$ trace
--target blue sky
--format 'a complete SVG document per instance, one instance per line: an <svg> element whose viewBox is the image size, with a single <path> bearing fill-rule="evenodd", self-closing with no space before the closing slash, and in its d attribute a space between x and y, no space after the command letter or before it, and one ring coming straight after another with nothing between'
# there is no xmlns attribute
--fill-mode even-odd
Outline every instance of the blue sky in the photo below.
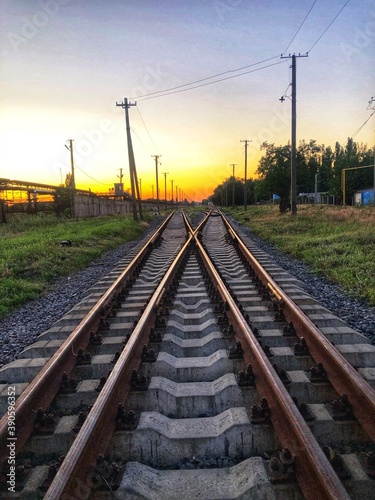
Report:
<svg viewBox="0 0 375 500"><path fill-rule="evenodd" d="M286 52L309 53L309 57L297 59L297 140L315 139L321 143L334 146L336 140L344 144L372 113L365 107L374 94L375 5L370 0L350 1L322 38L317 40L347 0L260 1L242 0L175 1L167 0L111 1L85 0L1 0L1 60L0 177L58 184L70 170L69 155L63 144L68 139L74 139L77 186L107 192L123 167L126 188L129 184L124 117L116 103L125 97L136 98L138 105L130 110L135 156L144 197L150 195L155 180L153 155L161 154L160 172L168 172L168 191L171 179L192 198L200 199L231 174L230 163L237 163L236 176L243 176L243 139L252 140L249 151L249 173L253 176L260 156L259 145L264 140L284 145L290 138L290 100L279 102L291 80L290 61L276 57L285 51L311 7L311 12ZM247 72L274 63L271 67L211 85L152 99L140 99L141 95L157 92L270 59L266 64L249 67ZM373 117L354 139L371 147L374 143L374 121ZM239 74L233 71L222 77Z"/></svg>

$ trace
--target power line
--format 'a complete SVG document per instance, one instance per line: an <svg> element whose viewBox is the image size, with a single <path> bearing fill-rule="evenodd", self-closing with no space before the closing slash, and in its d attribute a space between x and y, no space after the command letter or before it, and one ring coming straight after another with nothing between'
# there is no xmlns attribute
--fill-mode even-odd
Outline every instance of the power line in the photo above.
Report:
<svg viewBox="0 0 375 500"><path fill-rule="evenodd" d="M110 186L110 184L108 184L102 183L102 182L95 179L88 174L79 167L78 167L75 162L74 164L75 168L76 168L82 172L82 173L95 182L96 182L103 185L108 186Z"/></svg>
<svg viewBox="0 0 375 500"><path fill-rule="evenodd" d="M314 0L314 1L308 12L303 20L295 34L284 51L283 53L285 53L288 49L292 43L302 27L312 10L315 4L316 4L316 0Z"/></svg>
<svg viewBox="0 0 375 500"><path fill-rule="evenodd" d="M364 123L359 128L352 136L352 139L354 139L354 138L362 129L374 114L375 112L375 108L374 110Z"/></svg>
<svg viewBox="0 0 375 500"><path fill-rule="evenodd" d="M264 63L277 58L279 56L273 56L273 57L254 63L232 70L228 70L224 72L207 77L184 84L166 89L145 94L137 97L137 100L141 100L146 97L153 96L157 94L164 93L180 89L186 87L221 76L226 74L240 71L244 69Z"/></svg>
<svg viewBox="0 0 375 500"><path fill-rule="evenodd" d="M334 22L339 16L349 2L351 0L347 0L343 7L342 7L338 13L334 18L323 32L319 37L308 51L308 54L312 50L324 35L332 25Z"/></svg>
<svg viewBox="0 0 375 500"><path fill-rule="evenodd" d="M132 128L131 133L135 135L138 140L145 150L151 151L150 148L145 145L136 132L134 128L133 130Z"/></svg>
<svg viewBox="0 0 375 500"><path fill-rule="evenodd" d="M143 124L150 139L150 140L155 148L157 151L158 149L150 134L148 129L142 116L140 112L139 107L137 107L137 109Z"/></svg>
<svg viewBox="0 0 375 500"><path fill-rule="evenodd" d="M198 88L218 83L227 80L235 78L262 70L276 65L281 64L286 61L280 61L275 63L264 66L263 67L252 70L228 77L213 81L214 82L208 82L204 84L198 85L184 89L168 92L158 95L147 97L142 98L141 100L145 100L172 95L175 94L192 90Z"/></svg>

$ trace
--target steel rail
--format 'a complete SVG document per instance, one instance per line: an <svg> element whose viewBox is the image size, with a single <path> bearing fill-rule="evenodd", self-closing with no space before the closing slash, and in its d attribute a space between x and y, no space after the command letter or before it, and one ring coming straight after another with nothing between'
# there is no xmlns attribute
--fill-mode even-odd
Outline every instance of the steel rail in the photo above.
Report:
<svg viewBox="0 0 375 500"><path fill-rule="evenodd" d="M335 347L327 339L319 329L284 291L254 257L225 217L221 214L225 225L233 240L237 242L239 249L253 268L258 274L259 279L283 302L283 311L287 321L292 322L299 335L305 339L311 355L315 361L322 363L330 382L338 393L347 395L355 416L358 421L368 434L371 439L375 441L375 391Z"/></svg>
<svg viewBox="0 0 375 500"><path fill-rule="evenodd" d="M85 499L92 486L91 477L94 470L97 456L105 453L114 432L118 404L124 402L130 389L130 381L132 370L137 369L141 362L141 353L143 346L148 341L149 331L155 319L158 305L163 295L172 281L180 264L192 242L192 236L190 235L159 284L133 331L118 360L111 372L106 382L69 451L59 469L43 500L54 500L62 498L79 498L78 492L86 491Z"/></svg>
<svg viewBox="0 0 375 500"><path fill-rule="evenodd" d="M234 328L236 336L249 349L244 349L244 358L247 363L251 363L255 376L257 388L261 395L267 398L271 413L271 420L279 440L283 447L288 448L296 458L295 465L296 477L306 499L318 499L342 500L350 498L347 492L293 401L291 397L275 371L241 312L224 284L215 267L199 240L195 231L194 234L195 241L210 276L225 304L228 317Z"/></svg>
<svg viewBox="0 0 375 500"><path fill-rule="evenodd" d="M173 211L151 237L126 268L81 321L28 386L18 398L15 405L16 437L16 452L18 453L32 432L37 408L47 408L56 395L60 386L62 375L65 371L68 375L76 364L76 353L79 348L85 348L88 344L91 331L98 328L102 312L121 290L131 276L138 263L152 247L167 226L173 215ZM8 420L6 413L0 421L0 465L8 454L7 446L8 430Z"/></svg>

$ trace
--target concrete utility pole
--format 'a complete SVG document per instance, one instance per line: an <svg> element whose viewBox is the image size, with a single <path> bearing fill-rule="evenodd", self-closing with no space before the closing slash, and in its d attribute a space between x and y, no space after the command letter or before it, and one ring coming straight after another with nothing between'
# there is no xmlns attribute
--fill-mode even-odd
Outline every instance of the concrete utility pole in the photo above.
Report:
<svg viewBox="0 0 375 500"><path fill-rule="evenodd" d="M249 140L240 140L240 142L244 142L245 144L245 160L244 179L244 210L248 209L247 208L247 153L248 143L253 141Z"/></svg>
<svg viewBox="0 0 375 500"><path fill-rule="evenodd" d="M167 210L167 191L166 187L167 181L166 183L166 178L168 174L168 172L165 172L161 174L164 175L164 180L165 194L164 192L165 196L165 210Z"/></svg>
<svg viewBox="0 0 375 500"><path fill-rule="evenodd" d="M175 188L176 194L176 204L178 207L178 188L177 184Z"/></svg>
<svg viewBox="0 0 375 500"><path fill-rule="evenodd" d="M156 179L156 191L157 203L157 207L158 213L160 212L159 201L159 193L158 174L158 165L159 159L161 155L150 155L155 158Z"/></svg>
<svg viewBox="0 0 375 500"><path fill-rule="evenodd" d="M129 168L131 184L132 200L133 216L134 220L138 220L137 213L137 203L140 216L142 219L142 207L140 197L139 187L136 168L133 148L130 129L129 110L130 106L136 106L136 102L134 103L130 103L127 98L124 98L124 102L118 103L116 101L116 106L120 107L125 110L125 117L127 137L128 150Z"/></svg>
<svg viewBox="0 0 375 500"><path fill-rule="evenodd" d="M174 199L173 201L174 195L173 186L174 180L170 180L171 184L171 195L172 209L173 207L173 203Z"/></svg>
<svg viewBox="0 0 375 500"><path fill-rule="evenodd" d="M373 155L374 163L374 171L373 188L373 203L375 203L375 142L374 145L374 157ZM368 104L368 108L366 109L370 109L375 110L375 97L371 97L371 98Z"/></svg>
<svg viewBox="0 0 375 500"><path fill-rule="evenodd" d="M234 163L233 163L229 165L231 165L233 170L233 178L232 195L232 205L234 208L234 202L235 186L235 166L238 164Z"/></svg>
<svg viewBox="0 0 375 500"><path fill-rule="evenodd" d="M121 168L119 169L120 175L117 176L120 180L121 185L122 184L123 174L123 169Z"/></svg>
<svg viewBox="0 0 375 500"><path fill-rule="evenodd" d="M70 151L71 167L71 185L74 190L75 188L75 172L74 167L73 148L73 139L70 139L66 142L69 142L69 146L66 146L69 151Z"/></svg>
<svg viewBox="0 0 375 500"><path fill-rule="evenodd" d="M292 58L292 85L291 83L292 91L292 115L291 138L291 214L296 216L297 212L297 182L296 159L296 57L308 57L308 53L301 55L302 54L294 55L296 54L285 56L281 54L281 58ZM282 102L285 98L281 98Z"/></svg>
<svg viewBox="0 0 375 500"><path fill-rule="evenodd" d="M74 161L73 152L73 139L66 140L69 144L69 146L65 144L65 147L70 151L71 169L71 181L70 183L73 190L72 203L72 218L75 218L75 188L76 190L75 179Z"/></svg>

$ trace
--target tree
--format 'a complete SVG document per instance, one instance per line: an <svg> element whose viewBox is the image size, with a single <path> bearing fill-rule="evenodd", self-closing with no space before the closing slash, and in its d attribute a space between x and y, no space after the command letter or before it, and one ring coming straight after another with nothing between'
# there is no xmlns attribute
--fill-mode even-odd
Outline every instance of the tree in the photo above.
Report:
<svg viewBox="0 0 375 500"><path fill-rule="evenodd" d="M243 205L244 201L244 182L240 179L239 179L232 176L214 189L214 193L209 197L209 201L213 202L216 206L229 206L233 204L233 192L234 194L234 205L236 206ZM254 182L252 179L248 179L246 183L247 195L247 199L249 204L254 203Z"/></svg>
<svg viewBox="0 0 375 500"><path fill-rule="evenodd" d="M355 168L374 164L373 163L372 151L368 149L366 145L355 143L352 138L348 138L344 149L337 141L335 146L333 176L331 192L337 196L342 197L343 193L342 189L343 169L355 169L346 172L346 180L345 184L346 198L345 203L352 204L354 191L364 189L372 186L373 180L372 168L358 169Z"/></svg>
<svg viewBox="0 0 375 500"><path fill-rule="evenodd" d="M318 144L316 140L300 141L296 152L297 166L297 192L314 193L316 181L318 191L334 195L339 201L342 196L342 169L355 168L354 170L348 170L346 177L346 203L352 203L354 191L371 187L374 181L372 168L357 168L373 164L373 151L368 149L366 145L355 143L352 138L348 138L345 148L336 142L334 150L329 146ZM259 162L257 172L259 179L247 181L247 197L249 204L265 200L271 200L274 193L280 197L280 211L285 212L290 205L289 201L291 178L290 166L291 160L291 145L277 146L264 142L260 148L264 153ZM243 204L243 182L232 176L217 187L210 198L216 205L232 205L233 187L235 192L235 205Z"/></svg>
<svg viewBox="0 0 375 500"><path fill-rule="evenodd" d="M74 188L73 181L73 177L71 173L67 173L66 175L65 182L65 187L70 188Z"/></svg>
<svg viewBox="0 0 375 500"><path fill-rule="evenodd" d="M263 190L268 193L271 198L274 193L280 197L280 211L285 212L290 205L289 194L290 196L290 165L291 149L290 145L276 147L275 145L265 142L261 145L260 149L265 151L265 155L260 159L257 171L259 177L263 184Z"/></svg>

